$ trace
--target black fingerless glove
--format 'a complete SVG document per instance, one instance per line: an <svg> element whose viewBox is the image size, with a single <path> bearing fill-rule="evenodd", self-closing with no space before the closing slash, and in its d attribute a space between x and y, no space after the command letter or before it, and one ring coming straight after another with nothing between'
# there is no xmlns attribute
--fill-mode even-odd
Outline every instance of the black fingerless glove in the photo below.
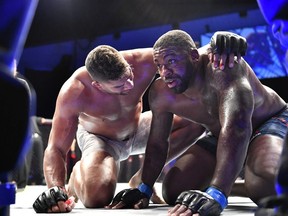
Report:
<svg viewBox="0 0 288 216"><path fill-rule="evenodd" d="M135 204L141 200L141 199L146 198L149 200L153 192L151 188L147 185L142 183L137 187L139 188L135 188L125 189L121 191L113 198L112 203L117 203L121 201L125 203L125 208L133 208Z"/></svg>
<svg viewBox="0 0 288 216"><path fill-rule="evenodd" d="M50 208L55 205L57 205L57 202L60 201L65 201L68 199L68 195L60 188L62 187L55 186L51 188L42 193L35 201L33 204L33 207L36 213L47 213Z"/></svg>
<svg viewBox="0 0 288 216"><path fill-rule="evenodd" d="M207 192L203 192L198 190L191 190L182 192L178 197L175 203L178 204L187 206L190 210L191 210L192 214L198 213L202 216L217 216L221 214L221 213L227 205L228 204L226 196L220 191L217 189L213 187L209 187L206 191Z"/></svg>
<svg viewBox="0 0 288 216"><path fill-rule="evenodd" d="M245 38L239 35L230 32L222 31L217 31L212 37L210 43L212 50L213 53L224 54L230 55L233 52L236 57L239 53L241 56L245 56L247 49L247 42Z"/></svg>
<svg viewBox="0 0 288 216"><path fill-rule="evenodd" d="M133 208L136 203L141 200L141 199L146 197L144 193L141 193L139 189L135 188L131 188L129 189L125 189L121 191L113 198L112 203L117 203L121 201L124 203L125 203L125 208Z"/></svg>

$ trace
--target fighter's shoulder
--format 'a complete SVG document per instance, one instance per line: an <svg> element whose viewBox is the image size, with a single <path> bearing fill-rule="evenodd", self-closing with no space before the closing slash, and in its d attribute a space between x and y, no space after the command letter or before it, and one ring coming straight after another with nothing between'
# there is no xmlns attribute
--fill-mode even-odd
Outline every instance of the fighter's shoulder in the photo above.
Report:
<svg viewBox="0 0 288 216"><path fill-rule="evenodd" d="M68 98L73 98L73 96L78 97L79 94L83 94L82 93L85 89L85 87L89 81L91 84L91 79L85 67L80 67L82 68L79 68L66 80L62 87L60 91L60 95L64 96Z"/></svg>
<svg viewBox="0 0 288 216"><path fill-rule="evenodd" d="M129 62L130 61L134 61L136 62L140 60L146 59L148 56L150 61L152 57L152 53L153 49L151 48L138 48L136 49L126 50L120 51L120 52L125 59Z"/></svg>
<svg viewBox="0 0 288 216"><path fill-rule="evenodd" d="M168 97L170 97L173 93L167 86L164 81L161 78L157 78L152 84L150 88L150 96L151 100L155 101L158 100L163 100L163 98Z"/></svg>
<svg viewBox="0 0 288 216"><path fill-rule="evenodd" d="M159 77L155 79L151 86L151 89L157 91L164 91L168 89L167 86L163 80Z"/></svg>

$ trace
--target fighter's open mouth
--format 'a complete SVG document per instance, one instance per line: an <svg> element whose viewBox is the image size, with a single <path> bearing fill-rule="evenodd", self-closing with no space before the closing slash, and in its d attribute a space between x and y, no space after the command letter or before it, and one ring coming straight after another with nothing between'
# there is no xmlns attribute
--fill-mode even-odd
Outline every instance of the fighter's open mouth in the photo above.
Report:
<svg viewBox="0 0 288 216"><path fill-rule="evenodd" d="M166 82L168 87L171 88L175 87L177 83L176 80L172 79L167 80L164 82Z"/></svg>

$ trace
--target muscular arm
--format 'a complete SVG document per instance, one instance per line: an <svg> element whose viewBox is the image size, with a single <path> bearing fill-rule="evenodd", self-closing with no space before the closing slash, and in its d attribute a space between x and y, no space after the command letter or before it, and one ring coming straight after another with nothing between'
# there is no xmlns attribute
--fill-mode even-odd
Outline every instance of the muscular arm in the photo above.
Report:
<svg viewBox="0 0 288 216"><path fill-rule="evenodd" d="M139 49L127 50L119 52L123 55L123 56L128 62L132 67L134 69L134 73L141 71L141 73L152 72L154 76L157 71L157 68L155 64L154 63L152 54L153 50L152 48L137 48Z"/></svg>
<svg viewBox="0 0 288 216"><path fill-rule="evenodd" d="M219 79L222 81L218 83L219 87L219 117L221 126L221 130L219 134L217 152L217 164L211 184L215 186L224 192L228 196L231 190L231 188L243 165L245 159L252 130L252 124L251 119L253 111L253 94L250 86L246 78L236 78L232 75L232 79L227 82L227 78L230 79L231 77L224 74L218 73L216 76L220 75ZM234 72L239 73L239 70L242 70L239 65L235 67ZM226 73L230 73L229 69Z"/></svg>
<svg viewBox="0 0 288 216"><path fill-rule="evenodd" d="M149 102L153 115L151 126L150 133L146 149L142 177L142 182L152 187L157 179L163 168L165 164L168 152L168 148L169 144L168 141L172 126L173 118L173 113L168 112L164 109L163 104L166 103L165 98L161 98L159 92L157 92L157 82L154 82L151 87L149 94Z"/></svg>
<svg viewBox="0 0 288 216"><path fill-rule="evenodd" d="M182 137L180 132L174 131L171 135L171 131L173 123L173 117L174 117L172 109L174 103L177 103L175 98L173 97L174 93L169 89L163 81L160 78L153 82L149 92L149 104L153 115L152 120L149 138L146 149L144 164L143 168L142 179L143 183L153 186L164 166L167 161L172 161L170 160L176 156L172 154L176 152L181 152L179 148L183 148L183 144L181 147L181 139L179 142L175 142L175 136L177 136L179 140ZM191 125L185 130L189 129L190 131L189 137L191 144L197 140L204 132L204 128L196 123L195 124L191 122ZM174 135L177 133L180 133L180 134ZM185 140L187 137L185 135Z"/></svg>
<svg viewBox="0 0 288 216"><path fill-rule="evenodd" d="M78 114L75 109L75 105L69 101L70 93L66 92L62 89L57 99L55 112L53 118L52 126L49 138L48 145L45 151L44 158L44 172L45 178L48 188L55 186L65 186L66 172L66 155L69 150L71 145L74 138L77 127L78 121Z"/></svg>

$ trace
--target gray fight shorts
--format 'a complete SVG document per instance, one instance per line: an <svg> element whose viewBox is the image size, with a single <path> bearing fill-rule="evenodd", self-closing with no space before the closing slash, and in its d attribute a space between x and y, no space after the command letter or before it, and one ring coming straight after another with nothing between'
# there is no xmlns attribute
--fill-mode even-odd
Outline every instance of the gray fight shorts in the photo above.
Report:
<svg viewBox="0 0 288 216"><path fill-rule="evenodd" d="M78 145L82 153L82 157L92 152L101 150L109 153L116 161L120 161L125 160L131 155L136 155L145 153L146 145L148 140L148 136L149 136L152 117L152 111L147 111L142 113L141 113L138 127L136 131L132 137L124 141L120 141L112 140L106 137L87 132L79 123L78 128L76 135Z"/></svg>

